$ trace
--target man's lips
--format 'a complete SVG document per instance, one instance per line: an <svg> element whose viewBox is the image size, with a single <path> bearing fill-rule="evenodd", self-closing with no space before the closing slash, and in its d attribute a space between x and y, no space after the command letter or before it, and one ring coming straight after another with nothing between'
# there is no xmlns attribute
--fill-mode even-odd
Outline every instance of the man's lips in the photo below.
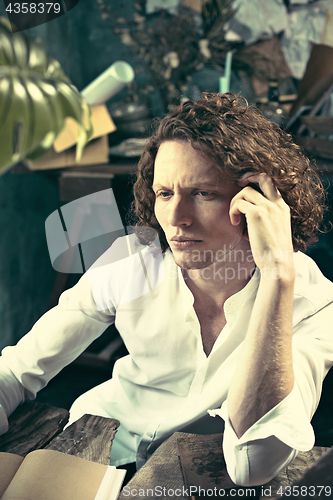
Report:
<svg viewBox="0 0 333 500"><path fill-rule="evenodd" d="M179 236L175 236L171 238L170 241L175 241L179 242L186 241L201 241L201 240L191 237Z"/></svg>
<svg viewBox="0 0 333 500"><path fill-rule="evenodd" d="M189 237L180 236L176 236L170 239L170 246L181 249L188 248L192 246L202 242L202 240L197 239Z"/></svg>

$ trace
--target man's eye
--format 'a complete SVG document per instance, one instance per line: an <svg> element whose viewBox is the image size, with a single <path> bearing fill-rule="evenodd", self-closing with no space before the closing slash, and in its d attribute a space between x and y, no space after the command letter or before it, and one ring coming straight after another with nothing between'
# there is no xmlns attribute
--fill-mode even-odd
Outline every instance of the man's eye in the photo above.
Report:
<svg viewBox="0 0 333 500"><path fill-rule="evenodd" d="M195 194L198 195L201 197L209 197L213 195L213 193L205 191L199 191Z"/></svg>
<svg viewBox="0 0 333 500"><path fill-rule="evenodd" d="M159 191L156 196L162 198L166 198L170 196L171 194L170 192L164 191Z"/></svg>

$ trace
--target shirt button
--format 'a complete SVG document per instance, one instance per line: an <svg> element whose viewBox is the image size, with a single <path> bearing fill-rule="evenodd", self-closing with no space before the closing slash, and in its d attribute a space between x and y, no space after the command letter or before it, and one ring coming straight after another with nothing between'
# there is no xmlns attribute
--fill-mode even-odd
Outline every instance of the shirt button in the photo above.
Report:
<svg viewBox="0 0 333 500"><path fill-rule="evenodd" d="M153 433L149 432L148 431L147 435L149 438L153 438Z"/></svg>

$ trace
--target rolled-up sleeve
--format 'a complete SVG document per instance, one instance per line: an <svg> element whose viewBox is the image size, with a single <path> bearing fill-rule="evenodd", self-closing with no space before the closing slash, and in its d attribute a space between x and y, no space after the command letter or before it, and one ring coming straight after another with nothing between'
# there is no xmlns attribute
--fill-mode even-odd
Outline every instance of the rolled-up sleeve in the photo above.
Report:
<svg viewBox="0 0 333 500"><path fill-rule="evenodd" d="M220 410L215 410L214 414L222 417L225 422L225 426L223 442L223 450L229 475L237 485L250 486L264 484L277 475L279 471L290 463L299 451L305 451L311 449L314 444L314 433L306 413L300 409L303 405L302 399L295 385L292 392L283 400L247 430L239 439L232 426L228 413L227 400L222 406Z"/></svg>
<svg viewBox="0 0 333 500"><path fill-rule="evenodd" d="M236 484L247 486L252 486L268 482L293 460L298 451L309 451L313 446L315 441L314 432L310 422L320 400L323 379L333 364L333 332L331 328L332 304L310 317L303 320L294 328L293 343L293 358L295 381L293 389L289 395L254 424L239 438L234 431L228 413L228 400L225 401L220 409L208 411L212 417L218 415L225 421L225 428L223 440L223 449L229 475Z"/></svg>

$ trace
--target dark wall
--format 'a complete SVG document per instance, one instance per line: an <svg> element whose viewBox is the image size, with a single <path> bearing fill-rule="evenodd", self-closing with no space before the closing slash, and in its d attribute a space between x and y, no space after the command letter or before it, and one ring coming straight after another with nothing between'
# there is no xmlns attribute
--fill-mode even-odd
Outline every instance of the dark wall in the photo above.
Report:
<svg viewBox="0 0 333 500"><path fill-rule="evenodd" d="M114 34L110 26L110 21L102 19L101 11L99 9L100 3L96 0L80 0L77 6L65 15L46 24L24 31L28 36L41 39L46 50L53 57L59 60L65 72L80 90L89 83L116 60L123 59L129 60L130 56L125 46L121 44L119 36ZM111 5L111 12L118 17L128 17L131 13L133 2L122 2L118 0L108 0L104 3Z"/></svg>
<svg viewBox="0 0 333 500"><path fill-rule="evenodd" d="M38 175L14 175L9 172L0 177L0 322L1 326L0 337L0 348L16 342L48 308L48 303L55 277L48 255L46 243L44 226L46 217L57 207L58 199L56 186L45 177Z"/></svg>

